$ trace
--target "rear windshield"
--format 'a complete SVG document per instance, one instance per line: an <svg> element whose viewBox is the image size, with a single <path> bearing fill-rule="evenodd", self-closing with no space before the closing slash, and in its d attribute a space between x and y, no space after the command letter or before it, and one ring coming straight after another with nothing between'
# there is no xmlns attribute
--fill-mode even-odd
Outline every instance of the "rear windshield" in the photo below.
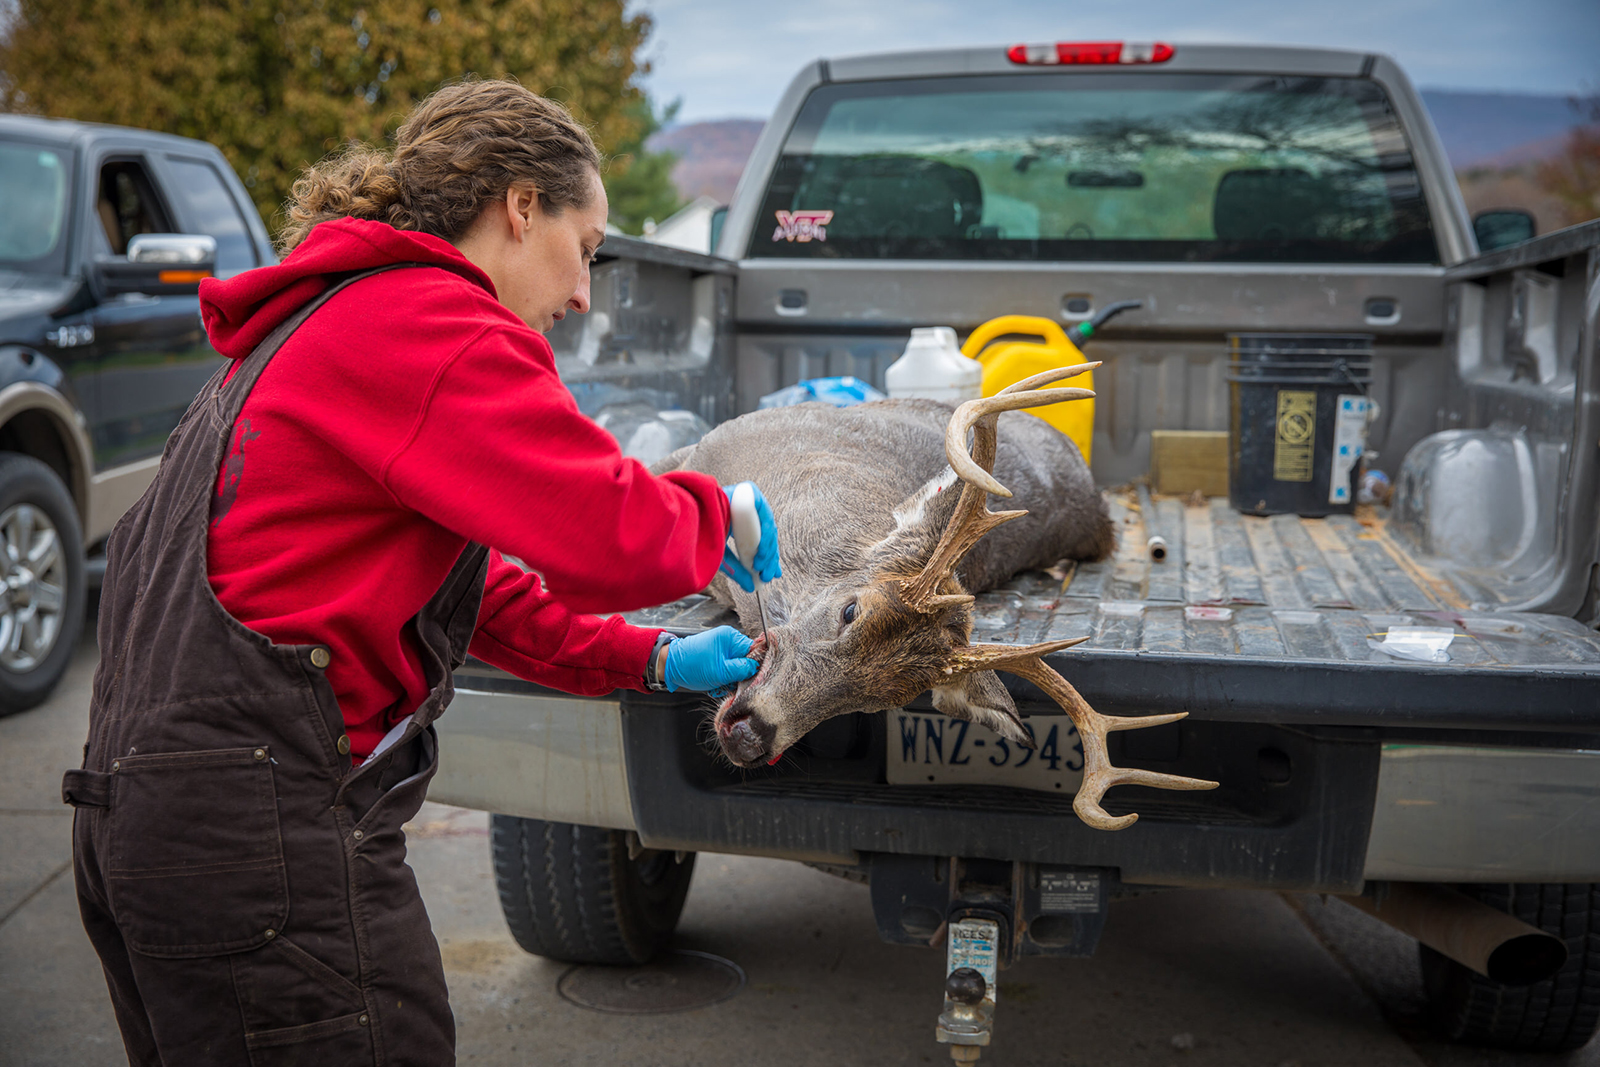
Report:
<svg viewBox="0 0 1600 1067"><path fill-rule="evenodd" d="M0 268L60 273L63 269L65 226L69 184L66 159L62 153L47 148L20 142L0 142Z"/></svg>
<svg viewBox="0 0 1600 1067"><path fill-rule="evenodd" d="M758 218L748 255L793 258L1436 263L1437 252L1413 159L1387 97L1374 82L1358 79L1092 72L838 83L813 90L788 137Z"/></svg>

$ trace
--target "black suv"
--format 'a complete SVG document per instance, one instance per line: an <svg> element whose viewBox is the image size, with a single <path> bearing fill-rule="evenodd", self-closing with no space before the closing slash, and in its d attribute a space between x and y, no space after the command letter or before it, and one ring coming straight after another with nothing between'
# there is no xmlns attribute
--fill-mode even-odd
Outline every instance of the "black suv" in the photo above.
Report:
<svg viewBox="0 0 1600 1067"><path fill-rule="evenodd" d="M219 151L208 143L133 129L19 116L0 116L0 551L0 714L22 710L43 701L65 670L83 625L86 586L92 573L85 560L153 479L167 435L222 359L208 343L198 315L197 282L206 275L226 276L276 261L269 235L240 181Z"/></svg>

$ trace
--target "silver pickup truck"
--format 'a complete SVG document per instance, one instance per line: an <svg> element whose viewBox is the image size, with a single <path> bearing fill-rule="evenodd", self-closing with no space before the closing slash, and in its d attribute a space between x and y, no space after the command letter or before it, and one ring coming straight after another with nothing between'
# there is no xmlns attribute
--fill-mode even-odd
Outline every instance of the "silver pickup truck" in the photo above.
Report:
<svg viewBox="0 0 1600 1067"><path fill-rule="evenodd" d="M1111 898L1156 887L1242 887L1341 894L1416 933L1440 1030L1458 1039L1554 1050L1586 1044L1600 1021L1600 817L1600 222L1482 254L1429 117L1402 70L1379 54L1261 47L1040 44L820 60L799 72L763 133L706 256L613 237L594 272L593 310L552 333L562 375L589 414L619 404L683 410L713 424L753 410L761 396L806 378L848 374L879 385L915 326L950 325L962 336L998 314L1021 313L1081 324L1115 301L1141 302L1085 342L1099 369L1091 463L1121 532L1115 558L1054 573L1028 573L978 600L974 640L1020 644L1080 636L1089 641L1049 659L1097 709L1118 715L1187 711L1182 724L1112 737L1112 762L1218 781L1213 792L1112 791L1107 810L1142 812L1136 827L1110 834L1072 816L1070 726L1035 755L988 745L926 704L827 721L772 768L732 769L704 744L702 699L635 693L580 700L471 662L457 674L433 799L494 811L492 846L507 923L529 951L575 961L641 962L671 936L698 851L786 857L869 883L880 934L892 943L939 944L953 921L987 915L998 956L1092 954ZM1154 492L1151 443L1167 431L1227 431L1240 384L1230 335L1370 336L1368 463L1394 480L1393 503L1314 516L1245 514L1222 497ZM1514 974L1461 950L1495 910L1545 933L1540 964ZM733 619L699 596L629 617L684 634ZM1036 689L1007 678L1039 737L1067 721ZM1411 626L1436 635L1422 650L1387 639Z"/></svg>

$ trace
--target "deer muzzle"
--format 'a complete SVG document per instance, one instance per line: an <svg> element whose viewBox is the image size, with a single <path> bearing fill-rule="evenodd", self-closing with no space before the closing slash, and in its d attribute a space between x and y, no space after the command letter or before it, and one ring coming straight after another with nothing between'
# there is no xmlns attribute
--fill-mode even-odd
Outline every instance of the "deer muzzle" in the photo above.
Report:
<svg viewBox="0 0 1600 1067"><path fill-rule="evenodd" d="M771 666L771 649L768 644L769 635L764 634L756 639L749 655L762 663L761 669L755 677L740 683L735 691L723 700L717 709L713 722L718 742L725 756L736 765L747 766L766 760L776 728L754 718L752 702L747 695L765 681Z"/></svg>

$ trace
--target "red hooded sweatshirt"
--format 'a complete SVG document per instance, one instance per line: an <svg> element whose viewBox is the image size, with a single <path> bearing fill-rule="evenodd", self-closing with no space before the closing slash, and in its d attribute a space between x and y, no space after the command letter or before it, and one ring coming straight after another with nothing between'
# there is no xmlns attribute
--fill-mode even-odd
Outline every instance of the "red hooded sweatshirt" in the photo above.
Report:
<svg viewBox="0 0 1600 1067"><path fill-rule="evenodd" d="M643 687L642 674L658 631L590 615L664 603L704 588L721 562L730 513L725 495L709 476L685 472L653 477L578 409L559 379L549 343L498 302L490 279L444 240L371 221L346 219L319 224L282 264L201 283L202 316L213 344L227 358L243 360L272 329L347 273L393 263L421 263L355 282L314 313L279 350L245 402L219 475L209 534L208 578L222 605L244 624L280 643L321 643L331 650L330 677L356 757L368 755L389 728L409 715L427 695L419 650L404 626L432 596L470 539L494 549L471 653L523 678L581 695ZM501 553L522 559L536 575L507 562Z"/></svg>

